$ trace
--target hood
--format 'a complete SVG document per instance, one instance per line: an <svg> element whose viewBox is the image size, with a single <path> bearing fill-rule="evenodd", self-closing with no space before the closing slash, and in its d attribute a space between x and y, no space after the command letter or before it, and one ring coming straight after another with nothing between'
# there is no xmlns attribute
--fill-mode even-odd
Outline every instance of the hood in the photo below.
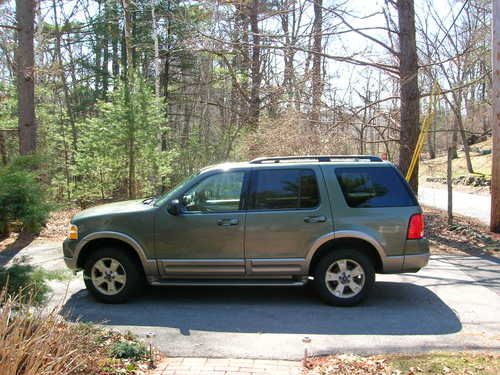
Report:
<svg viewBox="0 0 500 375"><path fill-rule="evenodd" d="M134 200L110 203L97 206L86 209L80 212L73 217L72 221L73 223L84 219L112 215L116 215L132 213L137 213L151 210L155 208L155 206L142 203L143 199L138 200Z"/></svg>

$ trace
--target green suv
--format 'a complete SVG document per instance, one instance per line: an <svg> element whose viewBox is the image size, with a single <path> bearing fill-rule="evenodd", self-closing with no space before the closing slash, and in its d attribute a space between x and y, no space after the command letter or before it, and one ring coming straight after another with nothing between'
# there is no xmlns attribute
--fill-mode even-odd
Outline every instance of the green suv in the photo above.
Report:
<svg viewBox="0 0 500 375"><path fill-rule="evenodd" d="M65 263L73 270L83 270L86 287L95 298L103 302L120 303L141 292L145 285L237 285L288 286L313 282L320 297L331 305L354 305L366 298L375 280L375 273L416 272L427 264L430 250L424 232L422 211L408 184L393 165L374 156L292 156L255 159L249 162L223 164L207 167L189 178L164 196L102 205L82 211L72 219L69 235L63 246Z"/></svg>

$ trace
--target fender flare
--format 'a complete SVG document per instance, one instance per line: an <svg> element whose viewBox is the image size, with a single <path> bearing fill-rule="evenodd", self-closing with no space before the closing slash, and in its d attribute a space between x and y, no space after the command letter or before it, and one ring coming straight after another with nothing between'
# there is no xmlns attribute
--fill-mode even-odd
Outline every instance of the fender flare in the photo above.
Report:
<svg viewBox="0 0 500 375"><path fill-rule="evenodd" d="M136 240L130 236L120 232L110 231L101 231L92 233L86 236L80 241L75 249L74 256L78 263L80 254L82 250L89 243L95 240L102 239L112 239L121 241L125 243L131 247L136 253L140 260L146 275L153 274L157 273L156 261L148 259L144 250L140 244Z"/></svg>
<svg viewBox="0 0 500 375"><path fill-rule="evenodd" d="M313 244L311 248L308 252L306 256L306 266L308 271L312 260L314 256L321 246L328 242L332 240L344 238L350 238L362 240L367 242L373 246L376 250L383 264L386 257L387 257L382 245L373 237L365 233L359 231L351 230L342 230L328 233L318 238Z"/></svg>

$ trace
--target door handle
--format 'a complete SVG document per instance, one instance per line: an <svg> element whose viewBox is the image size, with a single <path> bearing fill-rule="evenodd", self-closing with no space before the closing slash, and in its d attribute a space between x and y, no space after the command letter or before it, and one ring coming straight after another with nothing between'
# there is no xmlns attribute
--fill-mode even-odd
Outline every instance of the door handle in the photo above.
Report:
<svg viewBox="0 0 500 375"><path fill-rule="evenodd" d="M326 222L326 220L327 220L325 216L308 216L304 218L304 221L307 223L315 223Z"/></svg>
<svg viewBox="0 0 500 375"><path fill-rule="evenodd" d="M226 227L229 226L239 225L239 220L236 218L225 218L223 219L218 219L217 221L217 225Z"/></svg>

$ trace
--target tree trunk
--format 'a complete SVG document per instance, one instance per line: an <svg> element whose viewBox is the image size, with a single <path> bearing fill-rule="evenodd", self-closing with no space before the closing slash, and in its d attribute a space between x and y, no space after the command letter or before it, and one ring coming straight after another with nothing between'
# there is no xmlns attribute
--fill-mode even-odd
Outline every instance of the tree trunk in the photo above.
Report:
<svg viewBox="0 0 500 375"><path fill-rule="evenodd" d="M106 1L104 5L104 26L103 28L105 33L105 37L102 41L103 57L101 72L102 72L102 97L105 101L107 99L107 95L109 84L109 67L108 69L109 61L109 36L111 31L110 22L110 15L109 2Z"/></svg>
<svg viewBox="0 0 500 375"><path fill-rule="evenodd" d="M18 29L17 37L18 43L16 51L17 77L18 101L18 107L19 117L18 121L19 137L19 149L21 156L36 152L37 140L37 125L35 115L34 80L34 28L35 0L16 0L16 21Z"/></svg>
<svg viewBox="0 0 500 375"><path fill-rule="evenodd" d="M4 132L0 130L0 160L3 166L7 164L8 157L7 159L7 153L5 141Z"/></svg>
<svg viewBox="0 0 500 375"><path fill-rule="evenodd" d="M453 151L451 147L449 149L448 147L447 158L447 207L448 221L448 225L452 225L453 223L453 214L452 193L453 195L452 188L452 155Z"/></svg>
<svg viewBox="0 0 500 375"><path fill-rule="evenodd" d="M399 167L403 174L407 173L415 148L419 133L419 98L418 75L418 64L416 47L414 0L399 0L397 3L399 31L400 54L399 52L400 63L399 67L400 75L401 118L400 135ZM415 192L418 193L418 162L410 180L410 184Z"/></svg>
<svg viewBox="0 0 500 375"><path fill-rule="evenodd" d="M63 90L65 107L66 107L66 112L70 122L72 139L72 143L73 151L77 151L77 133L74 114L71 105L70 101L69 88L67 84L66 76L64 70L64 66L62 57L61 42L61 34L58 21L57 8L56 0L52 1L54 21L56 40L55 46L55 50L57 58L59 76Z"/></svg>
<svg viewBox="0 0 500 375"><path fill-rule="evenodd" d="M498 74L500 67L500 0L493 1L492 32L493 36L492 57L492 69L493 73L492 90L492 108L491 113L492 119L492 163L491 196L491 208L490 231L500 233L500 74Z"/></svg>
<svg viewBox="0 0 500 375"><path fill-rule="evenodd" d="M155 94L158 99L160 96L160 66L159 45L159 41L156 21L155 6L155 1L152 1L151 4L152 28L152 36L154 44L154 64Z"/></svg>
<svg viewBox="0 0 500 375"><path fill-rule="evenodd" d="M458 130L457 121L455 117L452 133L451 145L452 151L451 158L453 159L457 159L458 157L457 147L458 143L458 133L457 128Z"/></svg>
<svg viewBox="0 0 500 375"><path fill-rule="evenodd" d="M135 169L135 122L133 110L130 108L131 98L130 96L134 82L134 67L131 34L131 28L132 24L131 20L129 4L129 0L122 0L122 4L124 16L124 43L126 55L126 74L124 78L125 102L128 109L127 114L127 130L128 162L128 195L130 199L134 199L136 196Z"/></svg>
<svg viewBox="0 0 500 375"><path fill-rule="evenodd" d="M312 60L312 78L311 82L312 90L312 105L310 117L311 124L316 124L320 121L321 103L321 99L323 91L323 82L321 73L322 61L321 63L322 41L322 24L323 20L322 13L322 0L314 0L314 7L313 36L313 44L312 51L313 55Z"/></svg>
<svg viewBox="0 0 500 375"><path fill-rule="evenodd" d="M286 105L288 109L292 108L294 97L294 52L292 43L293 37L293 29L290 33L290 21L289 23L290 12L294 17L295 9L295 4L291 4L289 0L285 0L283 7L284 13L280 16L284 37L284 63L283 84L286 95L287 104Z"/></svg>
<svg viewBox="0 0 500 375"><path fill-rule="evenodd" d="M434 137L435 131L431 126L431 131L429 132L427 132L427 140L428 144L429 158L431 159L435 159L436 157L435 147L434 142Z"/></svg>
<svg viewBox="0 0 500 375"><path fill-rule="evenodd" d="M119 42L120 34L119 18L118 14L117 5L118 4L114 3L111 9L111 34L112 56L112 72L114 80L119 78L120 72ZM113 86L116 88L116 85Z"/></svg>
<svg viewBox="0 0 500 375"><path fill-rule="evenodd" d="M471 161L470 153L470 149L465 131L463 124L463 120L460 114L457 118L458 131L460 132L461 137L464 148L464 152L465 156L467 169L469 173L474 173Z"/></svg>
<svg viewBox="0 0 500 375"><path fill-rule="evenodd" d="M249 109L249 124L252 129L256 129L258 126L260 114L260 103L261 105L260 91L262 78L261 67L261 49L260 45L261 39L258 22L259 6L259 0L252 0L251 4L249 7L249 16L252 35L252 46L251 69L251 87Z"/></svg>

